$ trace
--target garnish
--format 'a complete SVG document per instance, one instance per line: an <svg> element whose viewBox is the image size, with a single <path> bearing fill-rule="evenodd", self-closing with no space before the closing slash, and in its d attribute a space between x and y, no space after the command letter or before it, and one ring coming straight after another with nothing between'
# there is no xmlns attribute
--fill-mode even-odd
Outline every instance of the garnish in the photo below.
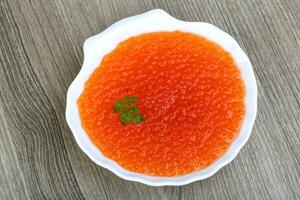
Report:
<svg viewBox="0 0 300 200"><path fill-rule="evenodd" d="M136 104L138 100L138 98L133 96L125 96L124 98L120 100L116 100L113 107L115 112L118 112L119 114L121 123L126 125L132 122L135 124L139 124L140 122L144 120L144 115L140 114L139 113L139 109Z"/></svg>

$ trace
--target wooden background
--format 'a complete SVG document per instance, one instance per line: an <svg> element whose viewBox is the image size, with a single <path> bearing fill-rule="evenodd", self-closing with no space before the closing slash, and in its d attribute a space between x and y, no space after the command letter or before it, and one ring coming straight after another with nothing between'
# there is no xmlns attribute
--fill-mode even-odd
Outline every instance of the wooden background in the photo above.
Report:
<svg viewBox="0 0 300 200"><path fill-rule="evenodd" d="M6 200L15 199L109 199L113 200L136 199L189 199L300 199L300 0L183 0L179 1L153 0L112 1L108 0L50 0L0 0L0 7L0 199ZM258 113L253 132L249 141L241 151L235 160L210 178L180 187L152 187L137 183L122 180L107 170L95 165L78 147L65 121L65 104L67 88L79 71L83 60L82 46L85 39L101 31L119 19L144 12L154 8L162 8L177 18L188 21L204 21L212 23L232 35L247 53L252 61L259 88Z"/></svg>

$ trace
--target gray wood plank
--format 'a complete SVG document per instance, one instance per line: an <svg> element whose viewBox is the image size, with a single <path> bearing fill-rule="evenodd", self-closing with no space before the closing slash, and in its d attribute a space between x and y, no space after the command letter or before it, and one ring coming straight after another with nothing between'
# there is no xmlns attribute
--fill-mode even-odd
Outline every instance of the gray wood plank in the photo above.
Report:
<svg viewBox="0 0 300 200"><path fill-rule="evenodd" d="M31 1L5 0L0 2L0 159L0 199L213 199L300 199L300 11L300 2L296 0L259 0L247 1L221 0L205 0L165 1L161 0L143 1L136 0L128 1L119 0L109 1L102 0L82 1L61 0L47 1ZM83 57L82 46L85 39L101 31L119 19L144 12L154 8L161 8L178 18L189 21L205 21L214 24L232 35L246 51L253 64L259 87L258 113L252 136L235 160L210 178L180 187L151 187L141 184L122 180L107 170L95 165L79 149L66 124L64 116L66 90L80 69Z"/></svg>

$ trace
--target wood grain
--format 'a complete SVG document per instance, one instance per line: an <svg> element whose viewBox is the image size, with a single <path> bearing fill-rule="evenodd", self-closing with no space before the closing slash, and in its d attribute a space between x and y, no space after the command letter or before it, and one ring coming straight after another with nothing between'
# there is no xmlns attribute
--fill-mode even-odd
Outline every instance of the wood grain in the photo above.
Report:
<svg viewBox="0 0 300 200"><path fill-rule="evenodd" d="M81 1L70 0L36 1L0 0L0 159L0 199L114 199L183 199L187 200L198 199L300 199L300 0L256 0L250 1L234 0L148 1L133 0L129 1L120 0L108 1L103 0ZM107 170L95 165L78 147L65 121L65 99L67 88L79 71L83 60L82 46L85 39L101 31L119 19L144 12L154 8L162 8L177 18L188 21L205 21L216 25L233 36L248 54L253 64L259 88L258 113L253 132L249 141L241 151L235 160L210 178L180 187L151 187L141 184L122 180Z"/></svg>

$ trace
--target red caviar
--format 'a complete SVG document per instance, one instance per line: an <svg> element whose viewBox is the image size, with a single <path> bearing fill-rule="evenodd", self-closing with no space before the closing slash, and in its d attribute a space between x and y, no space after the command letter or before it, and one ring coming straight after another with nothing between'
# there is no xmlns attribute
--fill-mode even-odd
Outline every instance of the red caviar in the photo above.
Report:
<svg viewBox="0 0 300 200"><path fill-rule="evenodd" d="M129 170L149 175L164 176L172 176L181 175L207 167L223 155L239 132L245 111L244 99L245 91L240 72L234 60L229 53L215 43L195 34L176 31L174 32L157 32L142 34L128 39L122 42L111 52L104 57L100 65L92 74L86 83L84 90L79 99L78 104L82 125L95 145L109 158L116 161L120 165ZM120 121L118 113L114 112L113 107L116 100L121 99L126 95L138 97L137 104L141 113L145 116L145 120L138 124L123 125Z"/></svg>

